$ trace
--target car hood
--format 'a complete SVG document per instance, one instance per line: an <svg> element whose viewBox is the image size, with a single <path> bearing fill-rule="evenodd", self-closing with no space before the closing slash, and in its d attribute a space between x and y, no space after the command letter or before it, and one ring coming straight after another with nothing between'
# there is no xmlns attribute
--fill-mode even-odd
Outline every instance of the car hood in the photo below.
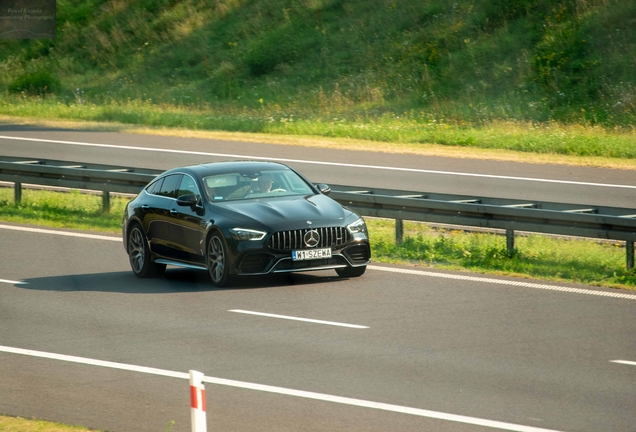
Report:
<svg viewBox="0 0 636 432"><path fill-rule="evenodd" d="M351 212L345 209L339 204L325 195L312 195L308 196L281 197L241 200L215 204L216 209L225 216L239 223L245 224L244 228L256 227L265 228L276 231L304 228L308 227L308 220L315 227L342 224L344 220Z"/></svg>

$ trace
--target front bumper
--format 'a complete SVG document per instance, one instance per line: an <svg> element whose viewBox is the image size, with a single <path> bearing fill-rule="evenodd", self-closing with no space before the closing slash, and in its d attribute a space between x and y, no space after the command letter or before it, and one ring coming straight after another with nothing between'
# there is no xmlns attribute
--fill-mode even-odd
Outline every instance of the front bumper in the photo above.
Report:
<svg viewBox="0 0 636 432"><path fill-rule="evenodd" d="M262 275L272 273L295 272L333 269L349 267L359 267L369 264L371 256L369 243L365 241L360 242L352 242L336 250L332 250L332 255L330 258L302 261L293 261L291 255L291 251L277 251L273 250L248 252L242 255L236 263L235 268L235 274L240 275Z"/></svg>

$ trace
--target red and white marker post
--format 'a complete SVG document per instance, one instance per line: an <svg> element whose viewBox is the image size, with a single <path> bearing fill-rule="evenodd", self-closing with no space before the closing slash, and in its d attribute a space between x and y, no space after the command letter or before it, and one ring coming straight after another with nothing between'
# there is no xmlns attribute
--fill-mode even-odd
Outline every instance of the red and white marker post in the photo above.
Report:
<svg viewBox="0 0 636 432"><path fill-rule="evenodd" d="M191 414L192 432L207 432L205 396L205 390L203 382L204 374L193 370L189 370L190 378L191 408Z"/></svg>

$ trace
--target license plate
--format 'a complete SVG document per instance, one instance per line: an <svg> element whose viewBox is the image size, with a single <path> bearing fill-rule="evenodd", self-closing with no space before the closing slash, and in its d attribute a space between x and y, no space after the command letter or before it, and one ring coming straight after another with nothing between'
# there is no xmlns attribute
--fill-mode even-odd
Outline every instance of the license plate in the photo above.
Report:
<svg viewBox="0 0 636 432"><path fill-rule="evenodd" d="M322 248L324 249L301 250L292 250L292 258L294 261L315 259L330 258L332 254L331 248Z"/></svg>

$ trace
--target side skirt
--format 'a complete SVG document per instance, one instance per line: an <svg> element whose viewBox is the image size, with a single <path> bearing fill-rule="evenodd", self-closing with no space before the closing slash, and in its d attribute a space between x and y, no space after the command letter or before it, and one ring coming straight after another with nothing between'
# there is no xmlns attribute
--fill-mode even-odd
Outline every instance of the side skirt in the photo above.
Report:
<svg viewBox="0 0 636 432"><path fill-rule="evenodd" d="M164 259L156 259L158 260L153 261L159 264L163 264L181 267L200 270L204 270L207 271L207 267L203 266L175 261Z"/></svg>

